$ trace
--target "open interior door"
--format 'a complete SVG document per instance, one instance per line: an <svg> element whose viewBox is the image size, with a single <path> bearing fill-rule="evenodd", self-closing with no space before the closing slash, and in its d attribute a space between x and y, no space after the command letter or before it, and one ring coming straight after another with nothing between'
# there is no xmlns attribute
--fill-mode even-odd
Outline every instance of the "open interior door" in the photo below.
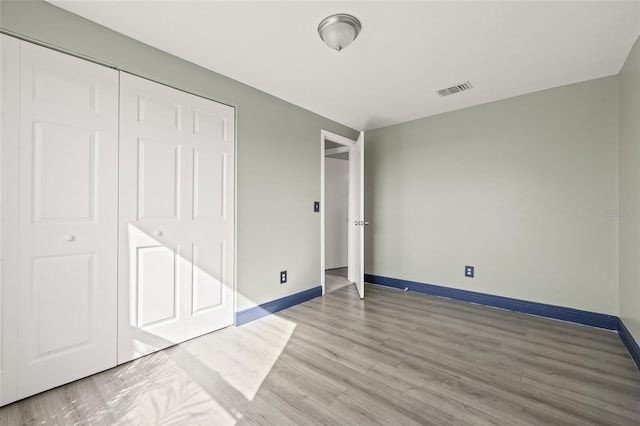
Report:
<svg viewBox="0 0 640 426"><path fill-rule="evenodd" d="M364 188L364 132L360 132L358 139L355 144L351 148L349 155L350 191L351 192L349 213L351 240L351 258L353 262L350 265L350 280L354 282L361 300L364 298Z"/></svg>

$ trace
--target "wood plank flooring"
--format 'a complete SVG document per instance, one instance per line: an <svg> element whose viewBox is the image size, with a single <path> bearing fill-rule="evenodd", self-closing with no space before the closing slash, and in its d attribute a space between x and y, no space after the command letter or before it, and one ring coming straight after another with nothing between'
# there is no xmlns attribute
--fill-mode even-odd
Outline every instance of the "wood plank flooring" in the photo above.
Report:
<svg viewBox="0 0 640 426"><path fill-rule="evenodd" d="M93 376L29 398L0 409L0 425L33 424L93 424L294 425L323 424L445 425L460 424L540 425L547 424L586 425L640 425L640 374L616 333L377 286L367 285L365 301L360 301L353 286L342 287L322 297L237 328L230 327Z"/></svg>
<svg viewBox="0 0 640 426"><path fill-rule="evenodd" d="M345 267L343 268L338 268L327 270L325 272L325 293L329 293L340 289L346 286L354 285L348 281L347 278L348 269Z"/></svg>

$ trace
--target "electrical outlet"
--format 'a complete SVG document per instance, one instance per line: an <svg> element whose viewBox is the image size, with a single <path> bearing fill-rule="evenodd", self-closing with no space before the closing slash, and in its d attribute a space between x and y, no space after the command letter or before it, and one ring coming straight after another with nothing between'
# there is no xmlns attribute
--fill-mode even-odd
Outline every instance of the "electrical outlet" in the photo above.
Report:
<svg viewBox="0 0 640 426"><path fill-rule="evenodd" d="M465 277L469 277L473 278L474 276L474 266L470 266L466 265L465 268Z"/></svg>
<svg viewBox="0 0 640 426"><path fill-rule="evenodd" d="M283 284L287 282L287 271L285 270L280 272L280 284Z"/></svg>

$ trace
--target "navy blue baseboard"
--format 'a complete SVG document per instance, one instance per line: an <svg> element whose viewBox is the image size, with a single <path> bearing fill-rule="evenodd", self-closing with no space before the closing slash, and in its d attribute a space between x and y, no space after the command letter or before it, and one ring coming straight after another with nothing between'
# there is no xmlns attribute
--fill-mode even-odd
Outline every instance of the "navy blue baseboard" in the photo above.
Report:
<svg viewBox="0 0 640 426"><path fill-rule="evenodd" d="M515 311L555 319L601 328L611 330L618 330L619 318L616 316L586 311L570 308L511 298L458 289L374 275L365 274L365 281L370 283L442 297Z"/></svg>
<svg viewBox="0 0 640 426"><path fill-rule="evenodd" d="M239 326L263 317L318 297L322 295L322 286L318 286L313 288L268 302L236 313L235 318L235 325Z"/></svg>
<svg viewBox="0 0 640 426"><path fill-rule="evenodd" d="M617 331L622 341L626 347L635 363L640 370L640 347L633 337L630 332L626 327L622 319L620 319L618 325Z"/></svg>

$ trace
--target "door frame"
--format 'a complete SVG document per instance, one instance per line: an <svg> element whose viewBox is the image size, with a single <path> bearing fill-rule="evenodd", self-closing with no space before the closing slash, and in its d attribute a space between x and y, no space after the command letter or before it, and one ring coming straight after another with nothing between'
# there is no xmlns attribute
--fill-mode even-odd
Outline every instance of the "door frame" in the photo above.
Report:
<svg viewBox="0 0 640 426"><path fill-rule="evenodd" d="M321 174L320 179L321 183L320 202L320 278L322 289L322 294L326 294L325 271L325 179L325 144L327 140L350 148L356 144L356 140L353 140L326 130L321 130L320 145L320 160ZM348 235L348 270L352 271L353 257L351 247L354 236L354 227L349 226ZM348 203L349 207L349 220L351 219L352 201L353 194L350 174L350 190L348 195L349 199ZM349 281L353 281L351 278L351 274L349 271Z"/></svg>

